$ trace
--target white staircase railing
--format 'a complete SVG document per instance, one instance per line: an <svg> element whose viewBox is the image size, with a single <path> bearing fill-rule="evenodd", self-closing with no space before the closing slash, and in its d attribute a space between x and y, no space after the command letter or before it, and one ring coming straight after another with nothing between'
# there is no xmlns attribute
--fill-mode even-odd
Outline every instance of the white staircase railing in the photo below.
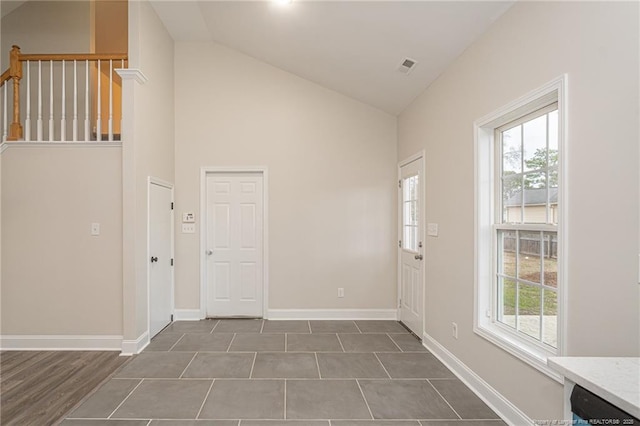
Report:
<svg viewBox="0 0 640 426"><path fill-rule="evenodd" d="M10 68L0 75L1 116L0 127L2 142L19 140L41 142L94 141L111 141L120 139L121 117L121 79L115 71L116 68L126 68L127 54L22 54L17 46L13 46L10 56Z"/></svg>

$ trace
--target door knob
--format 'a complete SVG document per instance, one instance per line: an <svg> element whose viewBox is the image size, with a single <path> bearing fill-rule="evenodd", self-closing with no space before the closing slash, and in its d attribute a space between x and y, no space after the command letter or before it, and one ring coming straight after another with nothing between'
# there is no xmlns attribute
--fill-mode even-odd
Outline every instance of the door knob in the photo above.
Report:
<svg viewBox="0 0 640 426"><path fill-rule="evenodd" d="M206 251L206 254L210 256L211 255L213 254L213 251L210 249Z"/></svg>
<svg viewBox="0 0 640 426"><path fill-rule="evenodd" d="M151 257L151 259L150 259L152 263L155 262L159 261L158 260L158 258L156 257Z"/></svg>
<svg viewBox="0 0 640 426"><path fill-rule="evenodd" d="M421 260L423 259L423 255L419 254L416 254L414 258L417 260Z"/></svg>

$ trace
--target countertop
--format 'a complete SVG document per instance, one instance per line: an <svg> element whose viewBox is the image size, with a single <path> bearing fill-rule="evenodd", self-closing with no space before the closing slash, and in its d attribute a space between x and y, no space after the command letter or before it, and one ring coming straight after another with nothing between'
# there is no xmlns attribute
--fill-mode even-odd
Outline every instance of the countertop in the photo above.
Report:
<svg viewBox="0 0 640 426"><path fill-rule="evenodd" d="M640 358L596 357L550 357L547 364L573 382L592 392L607 401L637 418L640 418Z"/></svg>

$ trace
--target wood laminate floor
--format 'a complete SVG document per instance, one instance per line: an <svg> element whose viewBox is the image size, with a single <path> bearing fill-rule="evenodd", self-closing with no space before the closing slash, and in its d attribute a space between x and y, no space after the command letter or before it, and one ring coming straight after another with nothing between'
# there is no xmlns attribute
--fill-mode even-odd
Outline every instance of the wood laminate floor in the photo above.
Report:
<svg viewBox="0 0 640 426"><path fill-rule="evenodd" d="M43 426L57 424L64 415L125 362L128 358L119 356L119 352L77 351L2 351L0 355L0 425L34 425Z"/></svg>

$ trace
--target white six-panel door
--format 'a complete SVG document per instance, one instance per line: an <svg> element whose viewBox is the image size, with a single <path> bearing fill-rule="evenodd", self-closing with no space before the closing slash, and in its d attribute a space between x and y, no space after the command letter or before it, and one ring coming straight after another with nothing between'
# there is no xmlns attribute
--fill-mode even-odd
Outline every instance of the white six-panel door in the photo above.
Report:
<svg viewBox="0 0 640 426"><path fill-rule="evenodd" d="M149 326L150 338L155 335L171 322L173 300L172 293L172 214L171 206L172 200L172 189L168 186L152 181L149 184L149 249L148 253L149 271Z"/></svg>
<svg viewBox="0 0 640 426"><path fill-rule="evenodd" d="M206 178L206 284L207 294L206 311L208 317L263 317L263 213L263 177L261 173L209 173Z"/></svg>
<svg viewBox="0 0 640 426"><path fill-rule="evenodd" d="M423 247L423 225L422 221L423 197L423 174L422 157L401 165L400 170L399 206L400 230L399 240L400 278L400 320L417 335L422 337L423 329L424 305L423 294L424 288L423 284L424 270Z"/></svg>

